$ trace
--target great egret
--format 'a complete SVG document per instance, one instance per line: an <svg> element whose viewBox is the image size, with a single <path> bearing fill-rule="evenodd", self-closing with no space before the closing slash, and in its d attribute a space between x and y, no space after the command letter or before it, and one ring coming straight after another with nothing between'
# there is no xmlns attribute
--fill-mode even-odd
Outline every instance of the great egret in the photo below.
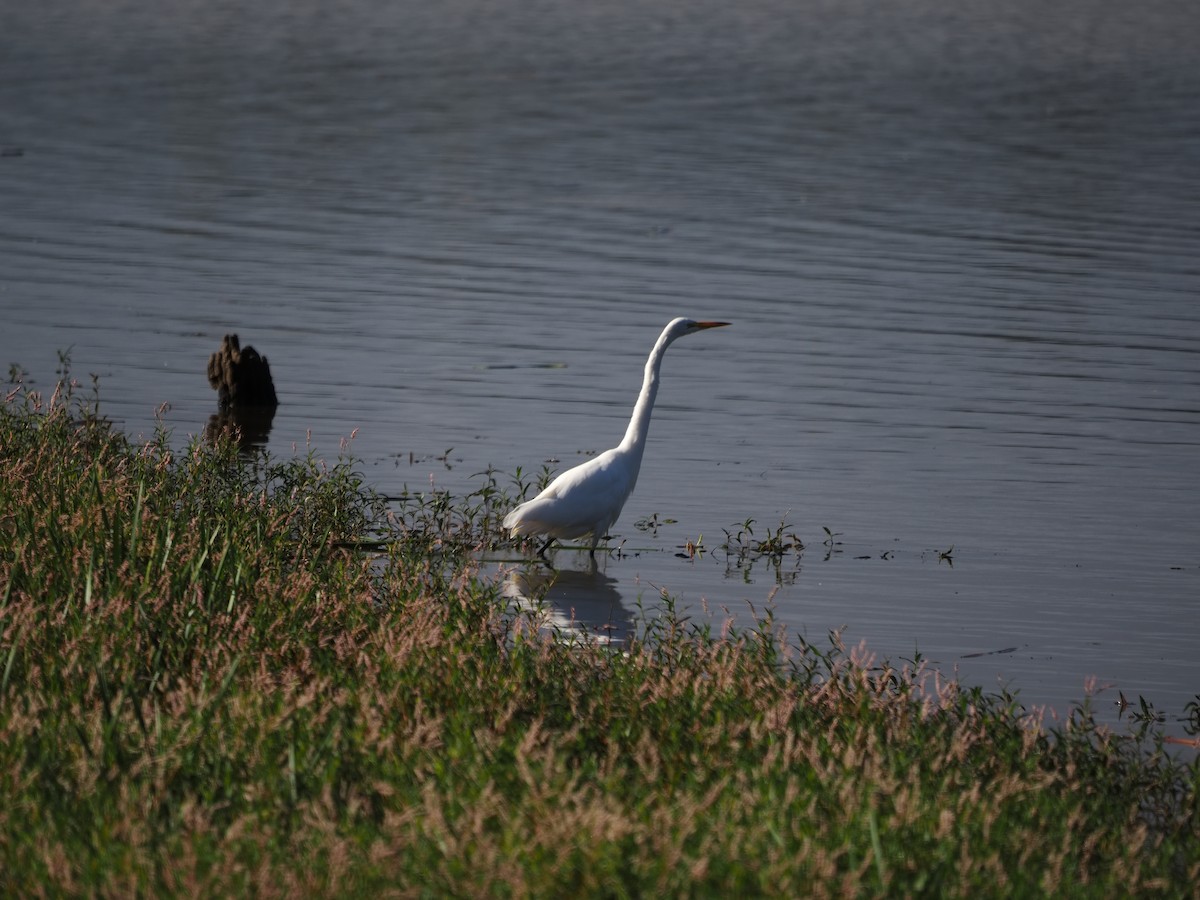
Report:
<svg viewBox="0 0 1200 900"><path fill-rule="evenodd" d="M548 538L538 553L543 556L555 539L572 539L591 534L590 556L593 560L597 544L615 522L636 484L658 387L661 364L666 350L676 339L702 330L729 325L725 322L699 321L681 317L671 321L660 334L645 364L643 384L623 439L618 446L560 474L536 497L521 504L505 517L503 524L513 536L544 535Z"/></svg>

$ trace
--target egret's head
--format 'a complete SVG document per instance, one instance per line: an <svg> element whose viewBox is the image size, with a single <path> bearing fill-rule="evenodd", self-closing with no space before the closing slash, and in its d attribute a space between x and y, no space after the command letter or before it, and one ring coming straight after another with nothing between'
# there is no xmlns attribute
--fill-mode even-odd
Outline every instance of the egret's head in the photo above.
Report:
<svg viewBox="0 0 1200 900"><path fill-rule="evenodd" d="M682 316L671 321L666 328L663 336L670 342L682 337L702 330L729 325L731 323L716 321L696 321Z"/></svg>

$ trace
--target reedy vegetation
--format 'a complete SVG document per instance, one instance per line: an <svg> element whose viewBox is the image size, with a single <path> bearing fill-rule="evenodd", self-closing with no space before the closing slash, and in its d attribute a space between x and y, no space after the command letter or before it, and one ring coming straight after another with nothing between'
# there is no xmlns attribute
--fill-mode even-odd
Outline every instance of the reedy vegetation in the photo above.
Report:
<svg viewBox="0 0 1200 900"><path fill-rule="evenodd" d="M281 463L241 461L231 443L173 452L165 436L133 446L65 390L46 400L16 387L0 415L0 893L217 894L575 895L1190 895L1200 880L1196 770L1132 739L1103 733L1082 709L1052 731L1027 718L1013 698L962 689L914 666L876 665L854 653L785 644L767 616L755 628L715 634L666 608L621 649L546 637L475 574L468 549L499 539L494 525L513 501L490 474L472 498L407 497L387 512L348 462L327 467L310 456ZM395 535L383 560L357 547L385 526Z"/></svg>

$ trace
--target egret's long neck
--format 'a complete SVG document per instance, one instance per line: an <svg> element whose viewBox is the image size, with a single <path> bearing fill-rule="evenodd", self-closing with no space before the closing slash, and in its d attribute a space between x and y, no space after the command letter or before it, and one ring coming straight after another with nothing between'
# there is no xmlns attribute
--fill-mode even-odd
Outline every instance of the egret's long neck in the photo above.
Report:
<svg viewBox="0 0 1200 900"><path fill-rule="evenodd" d="M643 384L625 435L620 446L621 450L634 451L640 456L643 450L658 389L661 363L669 342L663 334L656 343L646 363Z"/></svg>

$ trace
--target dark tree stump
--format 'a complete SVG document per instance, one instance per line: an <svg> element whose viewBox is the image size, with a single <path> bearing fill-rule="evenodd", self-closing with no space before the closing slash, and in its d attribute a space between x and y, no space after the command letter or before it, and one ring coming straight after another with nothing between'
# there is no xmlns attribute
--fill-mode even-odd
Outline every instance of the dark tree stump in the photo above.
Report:
<svg viewBox="0 0 1200 900"><path fill-rule="evenodd" d="M278 403L266 356L262 356L251 346L241 349L238 335L225 335L219 350L210 356L207 372L211 386L218 391L219 406L223 410L236 410L252 408L274 409Z"/></svg>

